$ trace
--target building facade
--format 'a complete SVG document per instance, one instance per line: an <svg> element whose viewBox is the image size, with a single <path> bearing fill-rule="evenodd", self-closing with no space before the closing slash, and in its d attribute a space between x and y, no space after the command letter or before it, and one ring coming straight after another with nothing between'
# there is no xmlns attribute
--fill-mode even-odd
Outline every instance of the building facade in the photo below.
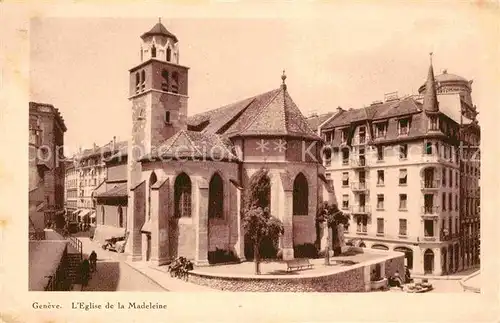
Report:
<svg viewBox="0 0 500 323"><path fill-rule="evenodd" d="M119 148L127 144L124 142L116 142L116 137L112 140L103 146L98 146L94 144L93 148L87 149L82 149L72 157L71 161L72 165L65 174L68 185L66 191L66 204L68 213L72 219L77 222L83 222L95 225L96 221L95 219L96 215L95 200L93 196L95 189L104 183L107 175L105 161L119 150Z"/></svg>
<svg viewBox="0 0 500 323"><path fill-rule="evenodd" d="M66 213L68 217L69 221L74 222L76 221L75 217L73 216L77 210L78 192L78 178L74 160L70 159L66 161L65 172L65 205Z"/></svg>
<svg viewBox="0 0 500 323"><path fill-rule="evenodd" d="M45 225L54 224L59 227L64 226L64 187L65 183L64 156L64 133L67 129L63 119L59 111L51 105L41 103L29 102L29 129L30 133L29 142L29 161L30 202L37 196L36 201L40 200L43 194L43 208ZM39 202L37 209L41 212L41 206Z"/></svg>
<svg viewBox="0 0 500 323"><path fill-rule="evenodd" d="M362 238L364 247L405 252L407 266L416 274L427 274L440 275L452 273L478 264L479 200L479 160L465 162L464 139L477 150L479 142L479 127L476 120L477 111L471 100L471 82L446 72L435 77L431 63L426 83L419 90L419 94L400 98L394 93L386 98L385 102L378 101L365 108L345 111L341 108L318 128L328 145L324 152L324 162L327 169L326 176L333 181L341 209L351 214L351 223L346 235L347 239Z"/></svg>
<svg viewBox="0 0 500 323"><path fill-rule="evenodd" d="M162 264L180 255L193 260L199 265L208 263L208 253L220 249L232 252L241 260L253 255L251 248L245 248L245 236L241 221L242 197L252 176L263 167L268 170L270 185L270 209L284 224L285 231L278 244L284 259L294 258L294 246L306 243L314 243L316 239L315 217L318 201L334 199L332 188L324 176L324 167L318 162L322 140L309 126L288 92L283 74L282 85L278 88L214 110L188 117L188 68L179 64L179 39L159 23L142 36L141 59L139 64L130 70L130 94L132 121L132 132L127 155L127 230L130 234L125 248L133 261L141 260Z"/></svg>

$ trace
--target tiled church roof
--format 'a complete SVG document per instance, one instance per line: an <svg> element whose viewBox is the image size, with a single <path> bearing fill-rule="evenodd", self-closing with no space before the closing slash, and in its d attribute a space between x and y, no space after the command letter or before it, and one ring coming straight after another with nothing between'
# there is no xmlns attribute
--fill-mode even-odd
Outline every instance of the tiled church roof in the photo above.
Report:
<svg viewBox="0 0 500 323"><path fill-rule="evenodd" d="M123 183L118 183L113 186L106 191L96 195L96 198L113 197L127 197L127 183L125 182Z"/></svg>
<svg viewBox="0 0 500 323"><path fill-rule="evenodd" d="M169 37L175 40L176 43L178 41L177 37L166 29L161 22L158 22L152 29L142 35L141 38L145 38L145 37L158 35L163 36Z"/></svg>
<svg viewBox="0 0 500 323"><path fill-rule="evenodd" d="M204 133L214 133L223 134L228 137L247 136L291 136L314 139L319 139L315 132L309 125L304 117L284 87L279 88L235 103L221 108L193 116L188 118L188 124L191 129L200 131Z"/></svg>
<svg viewBox="0 0 500 323"><path fill-rule="evenodd" d="M238 161L239 159L230 141L219 135L215 134L204 133L186 130L181 130L173 136L166 140L150 154L143 156L140 160L167 159L173 159L186 158L198 160L227 160Z"/></svg>

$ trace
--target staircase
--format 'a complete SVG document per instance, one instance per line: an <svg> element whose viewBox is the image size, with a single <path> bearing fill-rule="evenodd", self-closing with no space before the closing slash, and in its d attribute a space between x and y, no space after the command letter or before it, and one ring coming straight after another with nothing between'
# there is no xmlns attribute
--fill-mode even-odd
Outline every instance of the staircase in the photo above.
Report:
<svg viewBox="0 0 500 323"><path fill-rule="evenodd" d="M79 270L82 259L82 257L80 253L69 253L67 254L68 262L68 279L70 280L71 284L78 284L80 279L80 277Z"/></svg>

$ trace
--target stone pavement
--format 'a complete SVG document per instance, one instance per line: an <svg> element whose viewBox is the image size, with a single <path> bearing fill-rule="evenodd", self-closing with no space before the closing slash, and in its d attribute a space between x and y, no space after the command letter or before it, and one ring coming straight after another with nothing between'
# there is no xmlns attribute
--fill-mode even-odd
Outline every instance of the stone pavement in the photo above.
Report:
<svg viewBox="0 0 500 323"><path fill-rule="evenodd" d="M119 290L168 291L177 292L199 292L218 291L207 287L201 286L174 278L170 277L170 274L166 270L166 266L161 266L157 267L145 262L135 262L127 261L127 254L123 253L117 253L113 251L103 250L99 244L85 236L77 236L82 243L84 257L87 257L93 249L97 253L98 259L97 265L98 267L97 275L101 275L100 267L105 268L109 275L95 279L95 281L108 280L100 287L92 287L94 278L92 278L87 289L96 290L91 288L100 288L100 290L114 290L112 289ZM116 281L116 276L111 272L120 273L118 281ZM76 285L73 290L81 290L81 285ZM121 279L128 276L132 277L125 280ZM141 281L144 288L141 290ZM133 279L138 283L132 283Z"/></svg>
<svg viewBox="0 0 500 323"><path fill-rule="evenodd" d="M431 280L461 280L476 272L481 268L477 267L475 268L470 268L466 270L454 273L450 275L442 275L438 276L430 275L416 275L412 274L411 277L414 278L419 279L423 279L425 278Z"/></svg>
<svg viewBox="0 0 500 323"><path fill-rule="evenodd" d="M139 271L164 288L172 292L222 292L222 291L203 286L202 286L187 282L181 279L175 278L170 277L170 275L167 271L166 266L161 266L157 267L151 265L146 262L127 262L128 265Z"/></svg>

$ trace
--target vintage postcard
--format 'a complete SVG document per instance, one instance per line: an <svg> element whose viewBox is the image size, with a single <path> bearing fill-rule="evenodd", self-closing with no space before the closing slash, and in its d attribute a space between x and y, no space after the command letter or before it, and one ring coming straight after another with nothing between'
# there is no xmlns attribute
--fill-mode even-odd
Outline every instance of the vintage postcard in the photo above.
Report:
<svg viewBox="0 0 500 323"><path fill-rule="evenodd" d="M495 212L496 194L496 132L499 80L499 11L496 3L396 2L245 4L150 5L145 2L111 6L86 4L30 6L2 5L2 100L2 193L2 303L10 305L0 310L0 317L4 322L143 321L399 321L496 321L498 317L498 256Z"/></svg>

